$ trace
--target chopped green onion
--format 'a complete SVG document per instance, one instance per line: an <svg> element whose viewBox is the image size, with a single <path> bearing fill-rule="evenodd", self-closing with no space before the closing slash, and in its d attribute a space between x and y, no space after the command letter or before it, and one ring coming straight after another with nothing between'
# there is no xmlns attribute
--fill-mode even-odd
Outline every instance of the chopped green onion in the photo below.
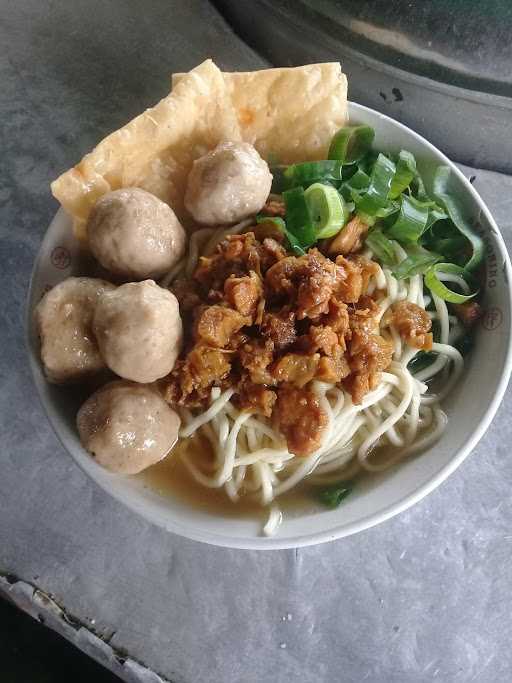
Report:
<svg viewBox="0 0 512 683"><path fill-rule="evenodd" d="M434 251L442 255L445 260L452 262L459 263L461 255L463 255L467 245L467 240L460 235L458 236L442 238L443 237L435 238L429 238L427 246Z"/></svg>
<svg viewBox="0 0 512 683"><path fill-rule="evenodd" d="M400 264L394 269L393 274L396 279L401 279L425 272L442 258L439 254L429 251L419 245L411 245L407 250L407 258L400 262Z"/></svg>
<svg viewBox="0 0 512 683"><path fill-rule="evenodd" d="M290 249L298 255L302 255L306 253L297 238L287 229L285 221L279 217L257 215L256 218L257 224L266 223L271 223L281 232L285 235L289 243Z"/></svg>
<svg viewBox="0 0 512 683"><path fill-rule="evenodd" d="M317 239L322 239L331 237L338 233L346 223L349 217L349 213L345 201L334 187L319 183L314 183L305 192L305 198L308 205L316 233Z"/></svg>
<svg viewBox="0 0 512 683"><path fill-rule="evenodd" d="M340 191L346 201L352 200L352 191L360 192L367 189L370 183L370 176L359 167L354 174L348 179L343 182L340 187Z"/></svg>
<svg viewBox="0 0 512 683"><path fill-rule="evenodd" d="M402 150L399 154L398 160L396 166L396 172L392 182L389 194L389 197L393 199L398 197L411 183L417 172L415 157L408 151Z"/></svg>
<svg viewBox="0 0 512 683"><path fill-rule="evenodd" d="M372 171L370 183L367 190L364 194L352 193L353 198L356 204L357 213L367 216L376 216L379 209L383 209L387 205L389 192L396 169L395 164L383 154L379 154Z"/></svg>
<svg viewBox="0 0 512 683"><path fill-rule="evenodd" d="M474 280L467 272L467 270L452 263L437 263L428 270L425 275L425 285L434 293L442 299L450 303L454 303L458 304L463 303L473 298L478 292L478 290L471 294L467 295L455 292L447 287L439 278L437 272L459 276L470 286L474 286Z"/></svg>
<svg viewBox="0 0 512 683"><path fill-rule="evenodd" d="M446 210L450 218L459 231L469 241L472 251L471 257L467 261L464 266L468 271L473 271L479 266L483 259L484 253L484 247L482 239L474 231L470 226L457 203L449 192L448 187L449 180L451 173L451 169L446 166L441 166L436 171L433 182L433 194Z"/></svg>
<svg viewBox="0 0 512 683"><path fill-rule="evenodd" d="M318 498L321 503L327 507L332 509L337 508L340 504L351 492L353 488L351 482L342 482L339 484L333 485L319 492Z"/></svg>
<svg viewBox="0 0 512 683"><path fill-rule="evenodd" d="M357 166L362 170L368 174L371 174L373 168L377 160L380 152L372 149L358 162Z"/></svg>
<svg viewBox="0 0 512 683"><path fill-rule="evenodd" d="M370 176L361 169L358 169L353 176L349 179L343 183L342 187L345 186L351 189L360 190L366 190L370 183Z"/></svg>
<svg viewBox="0 0 512 683"><path fill-rule="evenodd" d="M429 212L428 206L424 203L419 201L413 197L403 195L401 201L400 212L395 222L387 232L388 236L404 244L416 243L427 227Z"/></svg>
<svg viewBox="0 0 512 683"><path fill-rule="evenodd" d="M395 252L391 241L378 229L371 230L366 238L365 243L379 260L386 265L391 266L396 262Z"/></svg>
<svg viewBox="0 0 512 683"><path fill-rule="evenodd" d="M304 249L313 244L317 239L316 232L313 223L309 207L306 201L304 190L298 187L285 191L283 195L286 211L286 220L287 230L294 235L300 246Z"/></svg>
<svg viewBox="0 0 512 683"><path fill-rule="evenodd" d="M447 214L434 202L429 202L429 204L432 204L432 208L430 209L426 226L425 231L430 229L435 223L441 220L444 220L448 218Z"/></svg>
<svg viewBox="0 0 512 683"><path fill-rule="evenodd" d="M374 129L365 125L359 125L355 126L346 126L342 128L333 136L329 149L328 158L332 160L338 160L345 165L354 163L360 160L368 151L371 147L375 134Z"/></svg>
<svg viewBox="0 0 512 683"><path fill-rule="evenodd" d="M411 182L410 186L412 193L418 200L423 201L432 201L426 190L423 180L418 173Z"/></svg>
<svg viewBox="0 0 512 683"><path fill-rule="evenodd" d="M284 172L284 177L289 189L300 186L306 187L316 182L328 181L340 183L342 178L341 173L342 166L339 161L331 160L307 162L290 165Z"/></svg>

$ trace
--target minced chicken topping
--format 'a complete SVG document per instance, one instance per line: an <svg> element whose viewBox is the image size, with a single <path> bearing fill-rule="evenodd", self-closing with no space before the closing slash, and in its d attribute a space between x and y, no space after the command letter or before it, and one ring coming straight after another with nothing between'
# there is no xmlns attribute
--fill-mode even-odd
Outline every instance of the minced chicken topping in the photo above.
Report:
<svg viewBox="0 0 512 683"><path fill-rule="evenodd" d="M245 234L230 236L220 243L212 257L202 257L192 279L175 281L173 290L179 300L186 336L184 349L171 374L165 381L165 396L170 403L191 407L205 407L208 403L212 386L236 388L232 401L239 407L270 418L285 437L290 451L302 457L319 448L327 418L310 383L315 380L342 385L356 404L379 383L380 374L392 361L393 345L379 333L378 306L372 297L365 295L370 277L378 268L376 263L356 254L327 257L314 247L302 256L289 255L282 244L279 233L269 236L264 224ZM429 348L432 342L429 319L419 307L409 303L395 306L394 314L398 331L415 346Z"/></svg>

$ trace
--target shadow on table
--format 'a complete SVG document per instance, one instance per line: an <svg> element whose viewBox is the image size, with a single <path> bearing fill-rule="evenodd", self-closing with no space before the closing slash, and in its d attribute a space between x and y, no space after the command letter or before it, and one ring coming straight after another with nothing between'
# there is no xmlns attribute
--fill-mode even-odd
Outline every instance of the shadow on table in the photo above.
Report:
<svg viewBox="0 0 512 683"><path fill-rule="evenodd" d="M95 662L59 635L35 621L30 617L0 598L0 682L5 683L56 683L62 681L77 683L119 683L120 679Z"/></svg>

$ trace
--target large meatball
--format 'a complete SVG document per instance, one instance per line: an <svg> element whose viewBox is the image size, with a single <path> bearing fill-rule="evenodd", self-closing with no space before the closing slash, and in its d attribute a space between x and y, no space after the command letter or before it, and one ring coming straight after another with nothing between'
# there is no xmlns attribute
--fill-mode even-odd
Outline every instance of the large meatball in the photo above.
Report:
<svg viewBox="0 0 512 683"><path fill-rule="evenodd" d="M166 456L177 440L180 423L180 418L153 388L125 381L114 381L106 385L94 393L81 407L77 416L77 426L82 443L99 464L112 472L126 474L135 474L156 463Z"/></svg>
<svg viewBox="0 0 512 683"><path fill-rule="evenodd" d="M236 223L249 216L257 213L264 205L271 189L272 177L267 164L250 143L226 142L220 144L212 151L195 161L188 178L185 199L186 207L196 221L207 225L228 224Z"/></svg>
<svg viewBox="0 0 512 683"><path fill-rule="evenodd" d="M172 369L181 349L183 333L177 298L170 292L160 287L152 279L137 283L127 283L110 292L105 292L98 303L93 320L93 328L103 359L111 370L121 377L142 383L150 383L168 374Z"/></svg>
<svg viewBox="0 0 512 683"><path fill-rule="evenodd" d="M70 277L53 287L41 300L34 311L41 343L41 357L45 373L49 381L56 383L78 382L105 368L105 364L102 359L92 329L92 320L98 299L105 292L114 290L115 286L103 280L84 277Z"/></svg>
<svg viewBox="0 0 512 683"><path fill-rule="evenodd" d="M101 197L91 211L86 227L89 246L93 254L103 267L111 272L124 278L140 280L148 278L159 278L180 260L184 254L186 238L185 232L171 208L151 193L141 189L132 187L118 190L108 193Z"/></svg>

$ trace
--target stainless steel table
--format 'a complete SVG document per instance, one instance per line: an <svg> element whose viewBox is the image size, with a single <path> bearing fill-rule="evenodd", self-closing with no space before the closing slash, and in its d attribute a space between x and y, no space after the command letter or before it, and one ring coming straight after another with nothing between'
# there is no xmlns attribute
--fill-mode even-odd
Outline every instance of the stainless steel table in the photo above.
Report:
<svg viewBox="0 0 512 683"><path fill-rule="evenodd" d="M409 511L379 527L339 542L297 551L247 552L217 549L178 538L148 524L104 494L75 466L52 432L35 395L24 351L24 303L33 259L56 205L49 195L48 182L104 134L166 93L169 72L186 69L212 54L224 68L256 68L265 63L236 38L207 2L42 2L0 2L0 201L1 213L0 386L0 593L60 632L129 682L170 680L176 683L261 683L359 681L410 683L433 681L493 683L510 680L512 669L511 632L512 526L512 400L509 392L492 426L469 460L439 489ZM493 211L508 243L512 244L512 178L465 167Z"/></svg>

